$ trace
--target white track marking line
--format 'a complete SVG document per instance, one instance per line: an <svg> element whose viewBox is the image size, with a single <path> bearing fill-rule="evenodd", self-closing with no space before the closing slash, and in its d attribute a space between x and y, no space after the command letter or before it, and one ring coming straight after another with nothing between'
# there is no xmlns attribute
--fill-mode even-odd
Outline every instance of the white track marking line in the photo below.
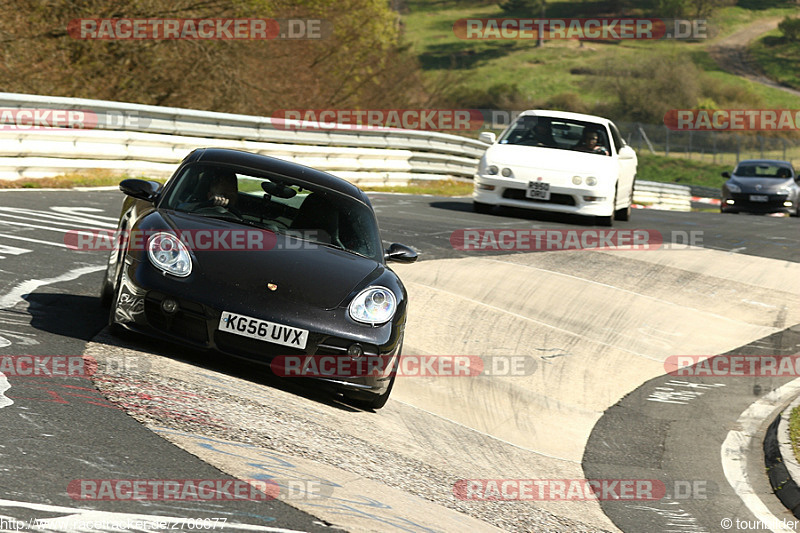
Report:
<svg viewBox="0 0 800 533"><path fill-rule="evenodd" d="M12 289L5 295L0 298L0 308L12 308L21 300L24 295L32 292L41 286L76 279L85 274L103 270L105 266L88 266L69 271L57 277L41 280L34 279L25 281L19 284ZM13 402L3 394L11 387L5 375L0 372L0 408L6 407L13 404ZM0 337L0 347L4 347L13 343L4 337Z"/></svg>
<svg viewBox="0 0 800 533"><path fill-rule="evenodd" d="M5 396L5 392L10 388L10 384L4 374L0 373L0 409L14 404L13 400Z"/></svg>
<svg viewBox="0 0 800 533"><path fill-rule="evenodd" d="M116 226L119 220L119 217L113 217L96 214L104 212L103 209L87 207L68 207L56 206L51 208L52 211L60 213L64 213L73 216L96 219L108 221L112 222Z"/></svg>
<svg viewBox="0 0 800 533"><path fill-rule="evenodd" d="M36 229L40 229L44 230L55 231L62 233L66 233L72 229L68 228L57 228L37 225L28 223L16 222L11 221L0 218L0 224L4 224L18 226L28 227ZM73 228L75 232L82 231L87 232L91 230L97 230L108 231L110 228L90 227L83 227L85 228L80 228L80 230Z"/></svg>
<svg viewBox="0 0 800 533"><path fill-rule="evenodd" d="M36 220L40 222L44 222L56 225L65 226L69 229L81 230L94 229L105 229L110 230L116 228L116 224L112 224L95 220L73 220L65 219L63 215L60 217L51 217L43 213L41 214L24 216L0 211L0 219L11 218L25 220ZM97 226L76 227L76 226L90 223Z"/></svg>
<svg viewBox="0 0 800 533"><path fill-rule="evenodd" d="M70 281L87 274L103 270L107 267L99 264L71 270L57 277L40 280L36 279L27 280L17 285L6 294L0 297L0 308L5 309L12 308L22 299L23 295L31 293L41 286L48 285L65 281Z"/></svg>
<svg viewBox="0 0 800 533"><path fill-rule="evenodd" d="M84 532L99 531L90 527L74 528L76 524L92 522L104 522L108 525L114 524L113 531L151 531L152 526L160 522L166 522L173 524L197 523L197 519L156 515L136 514L94 510L0 499L0 507L15 507L38 511L57 513L65 513L65 516L55 518L39 519L32 523L27 525L37 531L60 532ZM225 522L219 526L221 530L256 531L274 533L303 533L302 531L254 525ZM117 529L118 525L126 525L128 521L136 521L145 522L149 528L141 529L133 529L129 528Z"/></svg>
<svg viewBox="0 0 800 533"><path fill-rule="evenodd" d="M752 404L741 414L735 425L742 429L729 431L727 436L721 448L721 460L724 473L727 480L737 495L760 522L774 532L792 532L796 530L784 526L779 518L774 515L763 502L750 484L747 469L747 453L751 446L753 440L764 420L773 413L775 409L791 397L800 394L800 379L795 379L764 396Z"/></svg>
<svg viewBox="0 0 800 533"><path fill-rule="evenodd" d="M47 245L60 247L65 248L69 248L62 242L55 242L42 240L19 236L4 234L0 234L0 238L5 238L19 240L27 242Z"/></svg>

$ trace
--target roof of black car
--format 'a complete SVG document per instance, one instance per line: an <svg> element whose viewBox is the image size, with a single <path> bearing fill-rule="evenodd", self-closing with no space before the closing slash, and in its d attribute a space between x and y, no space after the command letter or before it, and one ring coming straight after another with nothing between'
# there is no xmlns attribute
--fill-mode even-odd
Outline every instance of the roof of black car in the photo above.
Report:
<svg viewBox="0 0 800 533"><path fill-rule="evenodd" d="M306 181L358 199L369 204L366 194L353 184L343 179L322 171L296 163L285 160L264 155L231 149L213 148L200 148L192 152L184 161L198 161L220 163L240 166L248 168L276 173Z"/></svg>
<svg viewBox="0 0 800 533"><path fill-rule="evenodd" d="M737 163L737 165L768 165L785 166L792 167L792 164L788 161L784 160L762 159L752 159L750 160L742 160Z"/></svg>

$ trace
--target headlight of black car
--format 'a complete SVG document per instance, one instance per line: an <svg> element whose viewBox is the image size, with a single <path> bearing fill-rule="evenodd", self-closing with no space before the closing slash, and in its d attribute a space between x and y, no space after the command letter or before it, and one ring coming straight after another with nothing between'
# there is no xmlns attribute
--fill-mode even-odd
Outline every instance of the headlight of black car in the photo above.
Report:
<svg viewBox="0 0 800 533"><path fill-rule="evenodd" d="M190 275L192 270L192 261L188 250L184 244L173 234L164 232L160 232L151 236L148 241L147 249L149 258L153 265L167 273L180 277L185 277Z"/></svg>
<svg viewBox="0 0 800 533"><path fill-rule="evenodd" d="M396 310L396 300L392 291L387 288L378 286L374 286L361 291L351 302L349 308L350 317L357 321L373 325L384 323L392 319Z"/></svg>

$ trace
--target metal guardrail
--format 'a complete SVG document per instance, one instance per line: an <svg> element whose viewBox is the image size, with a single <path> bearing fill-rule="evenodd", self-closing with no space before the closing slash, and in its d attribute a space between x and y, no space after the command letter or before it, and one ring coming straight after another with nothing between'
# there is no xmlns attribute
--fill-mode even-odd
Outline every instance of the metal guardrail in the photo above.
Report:
<svg viewBox="0 0 800 533"><path fill-rule="evenodd" d="M0 179L41 178L78 170L96 168L157 177L169 177L177 164L193 149L203 146L233 148L282 158L324 170L360 185L407 184L410 180L471 179L487 145L481 141L444 133L384 128L373 130L332 130L287 129L282 121L271 118L107 101L9 93L0 93L0 109L63 110L79 111L89 118L83 128L49 128L0 127ZM689 187L638 181L633 201L665 209L690 210Z"/></svg>
<svg viewBox="0 0 800 533"><path fill-rule="evenodd" d="M0 179L34 178L50 176L80 168L100 168L166 176L192 149L202 146L235 148L287 159L328 171L360 184L406 183L412 179L471 178L486 145L480 141L443 133L385 128L373 130L330 130L288 129L283 121L271 118L95 100L6 93L0 93L0 109L79 110L88 118L82 128L0 128Z"/></svg>
<svg viewBox="0 0 800 533"><path fill-rule="evenodd" d="M692 194L690 186L644 181L637 180L635 184L634 193L634 203L656 209L682 211L690 211Z"/></svg>

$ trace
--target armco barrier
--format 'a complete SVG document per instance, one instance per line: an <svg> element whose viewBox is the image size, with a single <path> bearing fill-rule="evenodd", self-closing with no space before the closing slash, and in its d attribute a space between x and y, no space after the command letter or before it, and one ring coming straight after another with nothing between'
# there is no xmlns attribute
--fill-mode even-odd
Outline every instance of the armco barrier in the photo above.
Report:
<svg viewBox="0 0 800 533"><path fill-rule="evenodd" d="M636 181L634 193L634 202L641 205L656 209L664 210L687 211L691 211L691 200L692 196L690 187L682 185L643 181Z"/></svg>
<svg viewBox="0 0 800 533"><path fill-rule="evenodd" d="M0 93L0 109L56 109L90 111L98 117L98 123L94 129L53 128L49 129L0 128L0 179L42 178L82 169L96 168L157 177L168 177L177 165L194 147L209 146L239 149L286 159L327 171L360 185L382 185L405 184L412 180L471 179L487 145L475 139L435 132L396 129L368 130L298 130L281 128L281 123L272 118L96 100L7 93ZM691 197L689 187L638 181L633 201L662 209L689 210Z"/></svg>
<svg viewBox="0 0 800 533"><path fill-rule="evenodd" d="M282 129L282 123L271 118L95 100L5 93L0 93L0 108L35 109L56 109L90 111L97 117L97 125L92 129L53 128L49 129L0 128L0 179L47 177L80 168L97 168L140 172L155 176L168 176L175 165L193 149L202 146L235 148L287 159L328 171L360 184L406 183L412 179L424 180L453 178L470 179L486 145L478 140L434 132L390 129L374 130L322 130Z"/></svg>

